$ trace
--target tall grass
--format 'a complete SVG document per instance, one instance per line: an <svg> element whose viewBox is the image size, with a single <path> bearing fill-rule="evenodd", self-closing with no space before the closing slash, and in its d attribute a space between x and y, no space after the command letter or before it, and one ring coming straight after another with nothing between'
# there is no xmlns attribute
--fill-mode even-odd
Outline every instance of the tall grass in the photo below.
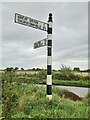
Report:
<svg viewBox="0 0 90 120"><path fill-rule="evenodd" d="M15 111L12 115L13 118L38 118L36 119L43 118L88 118L88 106L84 103L83 99L82 101L76 101L76 102L59 96L60 93L61 95L64 90L59 88L55 88L54 86L53 91L53 98L50 102L46 97L46 88L33 85L25 85L27 86L20 86L21 90L24 87L25 89L26 90L21 92L23 92L21 97L19 97L18 102L17 110L16 114Z"/></svg>
<svg viewBox="0 0 90 120"><path fill-rule="evenodd" d="M17 77L15 73L11 74L13 73L8 72L3 76L2 77L3 97L2 101L3 107L3 117L9 118L10 120L11 116L13 118L38 118L36 119L43 118L87 118L88 116L88 112L87 97L85 97L85 100L79 101L76 102L71 100L60 97L64 90L61 90L63 89L53 87L53 98L50 102L46 97L46 87L40 87L36 85L32 85L31 83L33 83L39 80L40 81L44 79L45 81L45 75L43 71L41 75L36 79L36 75L35 77L33 75L32 77L31 76L28 80L27 77L23 79L24 83L25 82L29 84L22 84L22 79L22 78ZM31 77L32 79L30 82L30 79ZM35 78L34 79L33 81L33 77ZM42 76L41 78L39 77ZM38 74L37 75L38 77Z"/></svg>

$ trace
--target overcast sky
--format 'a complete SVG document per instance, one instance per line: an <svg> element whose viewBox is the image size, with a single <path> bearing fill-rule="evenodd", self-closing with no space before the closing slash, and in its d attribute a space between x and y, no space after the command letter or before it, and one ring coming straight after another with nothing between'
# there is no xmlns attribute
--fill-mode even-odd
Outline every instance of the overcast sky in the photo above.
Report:
<svg viewBox="0 0 90 120"><path fill-rule="evenodd" d="M24 2L16 3L18 2L10 3L3 2L2 5L2 68L11 67L9 66L15 67L17 67L16 66L20 68L22 67L27 69L28 68L46 68L47 64L47 46L36 49L33 49L34 42L41 40L47 37L47 32L39 30L22 25L15 23L14 24L14 19L15 13L19 13L23 15L31 17L31 18L39 20L43 22L47 22L48 18L48 14L51 12L53 15L53 62L52 60L53 65L53 69L59 69L62 63L63 65L69 66L73 69L75 67L80 67L80 69L87 69L88 67L88 3L82 2L34 2L30 2L26 3Z"/></svg>

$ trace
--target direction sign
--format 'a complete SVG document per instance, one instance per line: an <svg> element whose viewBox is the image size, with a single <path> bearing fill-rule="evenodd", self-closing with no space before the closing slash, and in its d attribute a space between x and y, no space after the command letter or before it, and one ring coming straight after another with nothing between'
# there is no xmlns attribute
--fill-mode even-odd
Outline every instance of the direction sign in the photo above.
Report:
<svg viewBox="0 0 90 120"><path fill-rule="evenodd" d="M31 27L45 31L47 31L48 24L47 23L36 20L22 15L17 13L15 13L15 22L23 25Z"/></svg>
<svg viewBox="0 0 90 120"><path fill-rule="evenodd" d="M40 41L35 42L34 45L34 49L48 45L47 44L47 38L44 39Z"/></svg>

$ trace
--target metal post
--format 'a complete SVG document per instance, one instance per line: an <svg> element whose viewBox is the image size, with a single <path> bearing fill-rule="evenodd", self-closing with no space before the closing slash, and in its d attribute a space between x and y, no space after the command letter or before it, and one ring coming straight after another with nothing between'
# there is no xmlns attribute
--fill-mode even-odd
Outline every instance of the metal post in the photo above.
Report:
<svg viewBox="0 0 90 120"><path fill-rule="evenodd" d="M48 23L47 36L47 99L48 97L50 101L52 98L52 15L50 12L49 17Z"/></svg>

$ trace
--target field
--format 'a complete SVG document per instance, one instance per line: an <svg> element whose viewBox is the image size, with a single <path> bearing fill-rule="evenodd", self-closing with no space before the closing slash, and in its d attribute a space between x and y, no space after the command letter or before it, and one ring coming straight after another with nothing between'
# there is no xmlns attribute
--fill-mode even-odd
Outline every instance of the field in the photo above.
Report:
<svg viewBox="0 0 90 120"><path fill-rule="evenodd" d="M36 120L38 119L49 118L82 118L82 120L85 118L88 118L88 110L89 104L88 100L90 96L89 94L83 98L80 98L76 96L77 98L78 99L72 98L72 94L75 98L75 95L74 95L68 91L65 90L60 88L53 87L53 98L51 101L47 98L46 97L46 87L41 87L37 85L40 84L46 84L46 74L47 74L45 70L41 71L22 71L18 70L14 71L13 70L11 71L5 71L1 72L2 84L2 94L3 98L2 99L2 103L0 107L2 106L2 117L5 118L12 120L10 119L13 118L36 118ZM81 86L88 87L88 80L90 79L89 76L84 74L83 76L79 74L80 75L77 75L71 72L65 72L53 71L53 84L56 85L64 85ZM64 94L67 93L69 94ZM0 116L1 118L1 114Z"/></svg>
<svg viewBox="0 0 90 120"><path fill-rule="evenodd" d="M52 71L53 84L58 85L65 85L80 86L89 87L89 81L90 79L89 72L83 72L67 71L62 72L64 71ZM47 71L45 70L17 70L13 72L11 76L11 77L15 78L13 80L15 81L16 78L16 82L17 80L18 79L21 81L19 82L23 82L23 78L25 83L26 82L27 84L27 82L34 83L32 82L46 84L47 75ZM0 76L1 78L5 76L3 75L6 74L5 70L0 70Z"/></svg>
<svg viewBox="0 0 90 120"><path fill-rule="evenodd" d="M68 72L66 71L62 72L58 71L54 71L52 72L52 76L53 80L52 81L53 85L58 85L73 86L86 87L90 87L89 84L90 77L88 72ZM47 71L45 70L37 70L39 71L31 70L32 71L28 70L24 70L20 71L22 70L18 70L16 71L15 71L13 75L11 75L13 78L13 82L17 82L18 81L21 83L27 83L42 84L46 84L47 78ZM1 71L0 74L2 74L3 77L4 72L5 71Z"/></svg>

